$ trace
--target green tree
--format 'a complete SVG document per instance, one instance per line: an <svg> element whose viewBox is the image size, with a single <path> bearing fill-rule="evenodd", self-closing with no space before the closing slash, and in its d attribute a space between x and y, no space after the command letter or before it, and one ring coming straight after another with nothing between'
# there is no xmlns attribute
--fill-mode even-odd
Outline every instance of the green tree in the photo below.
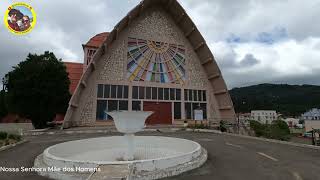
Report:
<svg viewBox="0 0 320 180"><path fill-rule="evenodd" d="M6 92L3 90L1 90L0 93L0 119L6 116L8 112L7 109L6 101L5 100L6 96Z"/></svg>
<svg viewBox="0 0 320 180"><path fill-rule="evenodd" d="M290 130L286 122L279 120L273 121L271 125L267 124L261 124L260 122L252 120L251 122L250 120L250 129L251 127L254 131L257 137L263 137L268 138L281 140L285 140L286 141L290 139Z"/></svg>
<svg viewBox="0 0 320 180"><path fill-rule="evenodd" d="M221 132L226 132L227 131L226 122L222 120L220 122L220 126L219 127Z"/></svg>
<svg viewBox="0 0 320 180"><path fill-rule="evenodd" d="M286 122L285 122L281 120L275 120L277 121L273 121L271 125L270 130L271 138L281 140L289 140L290 138L290 130Z"/></svg>
<svg viewBox="0 0 320 180"><path fill-rule="evenodd" d="M250 123L250 129L251 127L254 131L257 137L264 136L266 131L266 126L257 121L253 120L251 120Z"/></svg>
<svg viewBox="0 0 320 180"><path fill-rule="evenodd" d="M6 75L7 81L5 85L8 92L8 110L19 115L19 116L31 119L33 126L38 129L47 127L47 122L52 121L56 113L65 113L70 98L69 87L70 82L66 70L66 68L61 60L58 60L52 52L46 52L40 55L34 54L29 54L25 61L19 63L17 66L13 67L13 70Z"/></svg>

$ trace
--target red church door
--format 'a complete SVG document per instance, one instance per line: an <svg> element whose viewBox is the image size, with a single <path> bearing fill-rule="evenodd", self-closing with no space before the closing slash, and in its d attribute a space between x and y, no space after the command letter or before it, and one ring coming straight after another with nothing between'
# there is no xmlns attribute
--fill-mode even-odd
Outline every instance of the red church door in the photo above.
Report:
<svg viewBox="0 0 320 180"><path fill-rule="evenodd" d="M143 102L143 110L146 111L152 111L154 112L151 116L147 118L146 123L146 124L150 125L161 124L172 124L172 110L171 103L169 102Z"/></svg>

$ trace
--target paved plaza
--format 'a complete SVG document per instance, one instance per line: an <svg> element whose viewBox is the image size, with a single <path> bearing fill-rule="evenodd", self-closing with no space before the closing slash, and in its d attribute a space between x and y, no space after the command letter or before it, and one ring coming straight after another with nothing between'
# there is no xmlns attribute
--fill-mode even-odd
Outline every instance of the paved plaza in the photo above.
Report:
<svg viewBox="0 0 320 180"><path fill-rule="evenodd" d="M231 136L222 134L204 133L199 133L181 131L177 132L168 132L164 133L158 132L146 132L138 133L138 135L156 135L184 138L199 142L208 152L208 160L203 166L195 170L173 177L166 180L190 180L194 179L201 180L210 180L215 179L220 180L257 180L282 180L286 179L291 180L313 180L320 179L319 171L320 163L320 150L298 147L282 144L261 141L257 140ZM121 135L117 133L93 133L91 134L58 134L52 135L30 136L26 137L29 141L25 143L4 151L0 151L0 167L32 167L34 159L36 156L43 152L44 149L52 145L63 142L79 139L106 136ZM23 172L18 173L0 172L1 179L26 179L39 180L48 178L39 176L33 172Z"/></svg>

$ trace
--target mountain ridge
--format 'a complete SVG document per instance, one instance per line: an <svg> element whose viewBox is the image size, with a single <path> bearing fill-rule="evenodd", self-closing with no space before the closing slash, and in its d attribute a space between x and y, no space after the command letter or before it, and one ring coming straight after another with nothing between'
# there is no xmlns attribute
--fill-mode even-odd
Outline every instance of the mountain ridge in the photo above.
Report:
<svg viewBox="0 0 320 180"><path fill-rule="evenodd" d="M276 84L264 83L250 86L233 88L229 92L233 102L236 113L250 112L252 110L257 110L262 109L267 110L275 110L285 116L298 116L302 113L312 108L320 108L320 86L304 84L302 85Z"/></svg>

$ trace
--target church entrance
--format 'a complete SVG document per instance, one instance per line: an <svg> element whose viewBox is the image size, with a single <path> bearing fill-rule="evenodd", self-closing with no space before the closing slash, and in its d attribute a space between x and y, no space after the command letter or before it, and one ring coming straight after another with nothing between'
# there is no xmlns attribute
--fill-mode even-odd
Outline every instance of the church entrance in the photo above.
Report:
<svg viewBox="0 0 320 180"><path fill-rule="evenodd" d="M161 124L172 124L172 111L171 102L152 102L144 101L143 104L143 110L146 111L152 111L154 112L151 116L147 118L146 123L146 124L150 125Z"/></svg>

